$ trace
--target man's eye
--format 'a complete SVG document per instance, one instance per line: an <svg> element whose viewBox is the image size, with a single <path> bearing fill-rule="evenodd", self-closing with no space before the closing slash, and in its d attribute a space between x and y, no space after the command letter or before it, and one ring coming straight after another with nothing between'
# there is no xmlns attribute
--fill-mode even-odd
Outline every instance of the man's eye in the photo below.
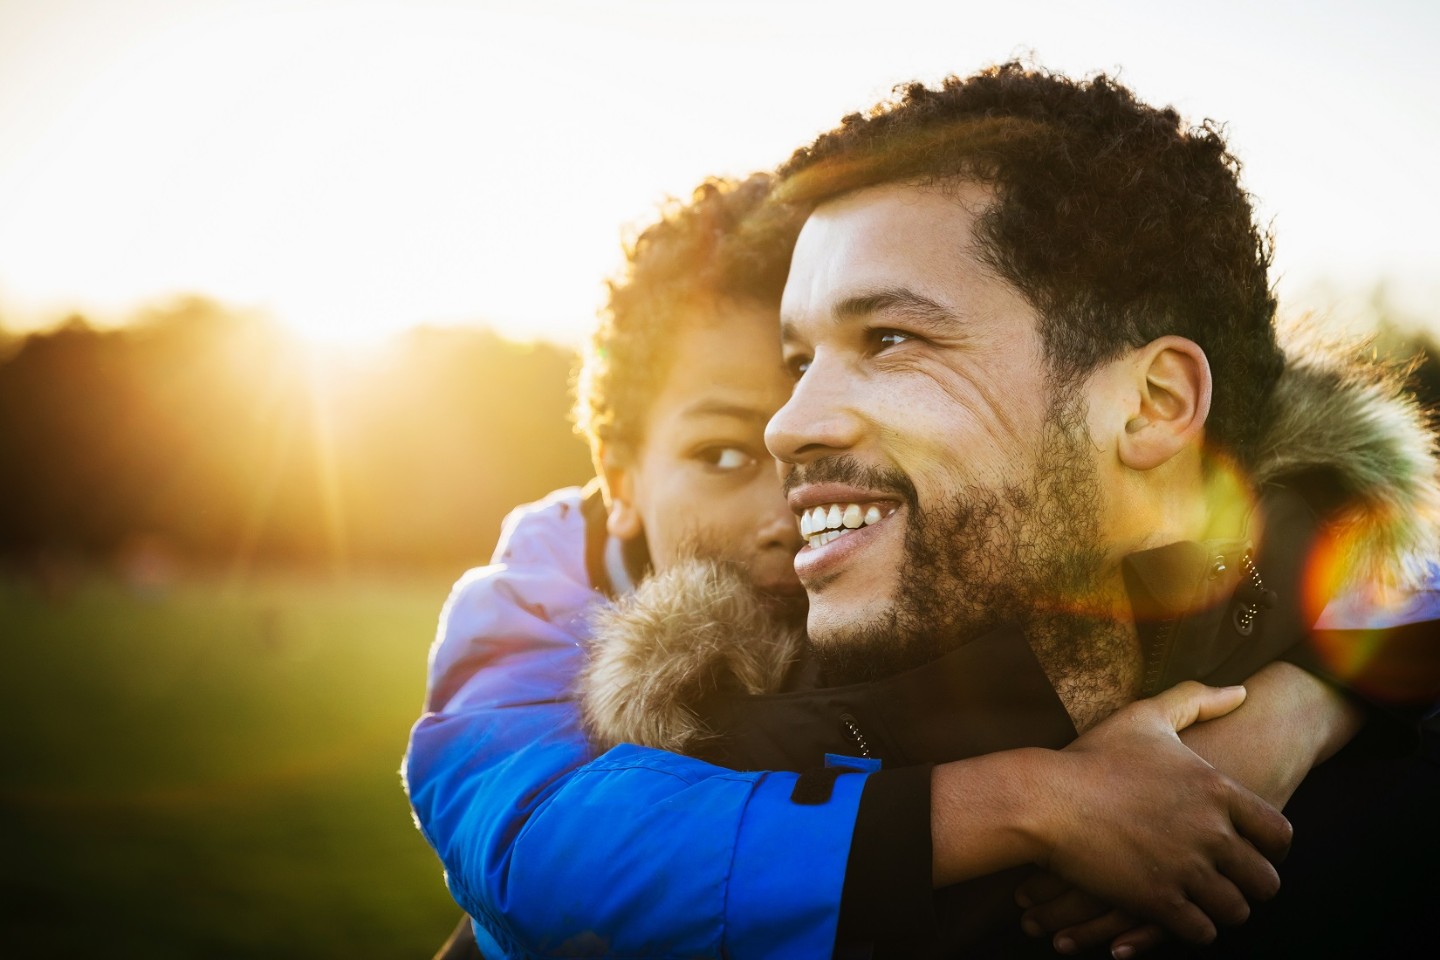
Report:
<svg viewBox="0 0 1440 960"><path fill-rule="evenodd" d="M899 330L887 329L876 329L872 334L874 341L879 349L886 349L916 338L912 335Z"/></svg>
<svg viewBox="0 0 1440 960"><path fill-rule="evenodd" d="M722 447L718 446L705 449L699 452L698 458L719 471L726 472L744 469L755 464L755 458L742 449L734 447Z"/></svg>

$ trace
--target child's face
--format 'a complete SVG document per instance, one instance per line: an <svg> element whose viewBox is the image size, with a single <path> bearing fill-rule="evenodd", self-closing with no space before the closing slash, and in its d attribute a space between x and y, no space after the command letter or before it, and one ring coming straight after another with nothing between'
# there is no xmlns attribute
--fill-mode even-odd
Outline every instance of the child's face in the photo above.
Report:
<svg viewBox="0 0 1440 960"><path fill-rule="evenodd" d="M801 543L796 521L783 496L775 465L764 445L764 426L788 396L791 384L780 359L777 317L773 311L737 306L715 316L696 316L677 336L669 370L649 412L640 449L626 462L606 469L612 503L610 533L623 538L645 534L656 571L692 554L744 562L758 588L775 594L801 594L792 561Z"/></svg>

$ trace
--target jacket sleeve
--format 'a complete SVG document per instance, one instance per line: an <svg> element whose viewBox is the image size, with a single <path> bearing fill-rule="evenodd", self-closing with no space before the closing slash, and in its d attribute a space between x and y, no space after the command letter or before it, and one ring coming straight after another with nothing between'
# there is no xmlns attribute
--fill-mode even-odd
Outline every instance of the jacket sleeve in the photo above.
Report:
<svg viewBox="0 0 1440 960"><path fill-rule="evenodd" d="M418 825L444 864L450 890L496 947L510 957L830 957L850 843L864 778L860 773L841 776L828 803L802 806L791 802L794 774L738 773L689 758L626 745L595 758L588 748L571 688L584 656L585 613L598 598L583 572L583 530L573 503L563 519L552 503L508 520L495 564L466 574L447 602L431 657L428 707L413 729L403 772Z"/></svg>

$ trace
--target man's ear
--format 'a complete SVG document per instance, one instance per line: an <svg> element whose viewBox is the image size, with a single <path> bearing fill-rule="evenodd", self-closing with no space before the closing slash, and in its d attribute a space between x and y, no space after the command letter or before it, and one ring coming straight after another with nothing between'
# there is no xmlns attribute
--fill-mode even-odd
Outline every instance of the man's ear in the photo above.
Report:
<svg viewBox="0 0 1440 960"><path fill-rule="evenodd" d="M643 531L640 515L635 505L634 472L631 466L631 457L615 448L600 444L594 450L592 459L603 484L607 508L607 533L619 540L631 540L641 535Z"/></svg>
<svg viewBox="0 0 1440 960"><path fill-rule="evenodd" d="M1132 355L1130 368L1133 388L1138 394L1135 414L1128 419L1119 438L1118 451L1121 462L1134 470L1147 470L1159 466L1202 438L1211 403L1212 381L1208 360L1203 350L1193 341L1177 336L1165 336L1150 342Z"/></svg>

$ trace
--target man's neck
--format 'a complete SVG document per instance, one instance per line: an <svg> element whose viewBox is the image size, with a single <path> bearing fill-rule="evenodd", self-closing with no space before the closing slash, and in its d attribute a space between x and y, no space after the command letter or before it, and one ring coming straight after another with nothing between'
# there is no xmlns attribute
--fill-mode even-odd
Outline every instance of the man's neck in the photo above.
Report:
<svg viewBox="0 0 1440 960"><path fill-rule="evenodd" d="M1085 612L1057 612L1038 615L1027 624L1027 636L1037 658L1076 727L1082 733L1140 695L1142 683L1142 652L1139 636L1122 590L1111 590L1107 602L1089 604Z"/></svg>
<svg viewBox="0 0 1440 960"><path fill-rule="evenodd" d="M1089 625L1083 632L1072 629L1042 630L1031 637L1032 648L1079 732L1084 732L1139 695L1141 684L1139 644L1134 630L1111 623ZM1089 654L1080 661L1071 653L1058 654L1059 647L1078 643L1084 643Z"/></svg>

